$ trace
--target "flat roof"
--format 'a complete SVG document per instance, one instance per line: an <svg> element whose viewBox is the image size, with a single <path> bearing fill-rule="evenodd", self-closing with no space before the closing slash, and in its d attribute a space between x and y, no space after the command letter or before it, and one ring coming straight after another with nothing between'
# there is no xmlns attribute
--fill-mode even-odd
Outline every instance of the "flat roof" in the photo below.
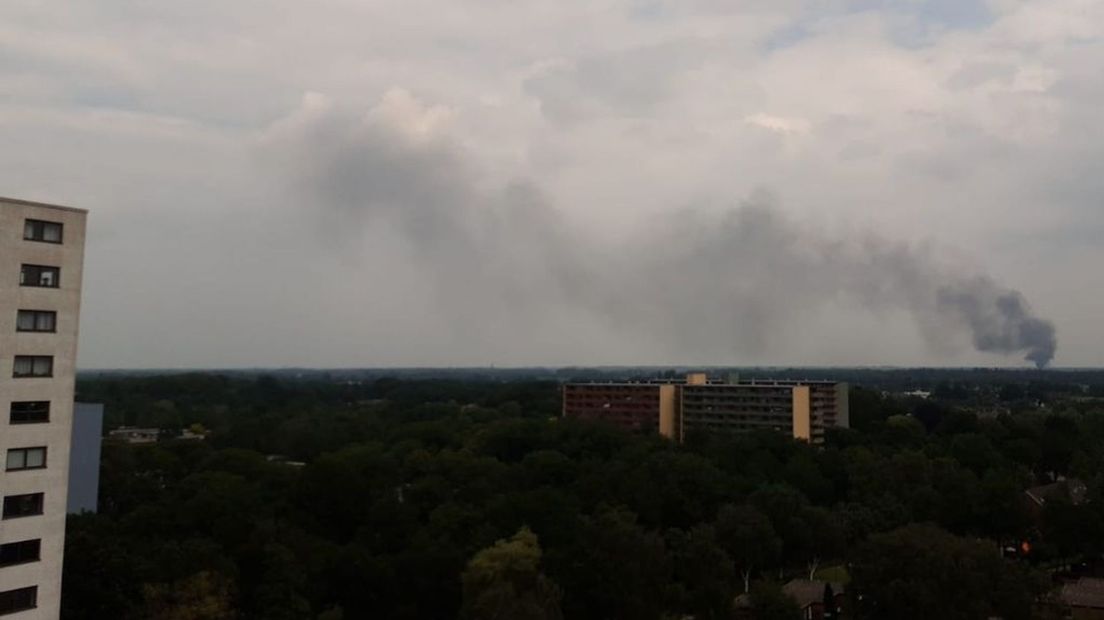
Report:
<svg viewBox="0 0 1104 620"><path fill-rule="evenodd" d="M684 389L699 389L708 390L731 389L785 389L804 386L804 384L744 383L725 383L689 384L682 382L665 383L605 382L583 383L573 382L562 384L568 387L619 388L656 388L661 386L670 385L678 386Z"/></svg>
<svg viewBox="0 0 1104 620"><path fill-rule="evenodd" d="M687 384L687 387L791 387L808 385L803 383L781 382L730 382L717 381L704 384Z"/></svg>
<svg viewBox="0 0 1104 620"><path fill-rule="evenodd" d="M622 387L651 387L663 385L675 385L688 388L766 388L815 386L822 387L839 385L841 382L827 381L775 380L741 380L736 382L713 381L703 384L693 384L681 379L674 380L622 381L567 382L562 385L569 386Z"/></svg>
<svg viewBox="0 0 1104 620"><path fill-rule="evenodd" d="M595 382L572 382L564 383L565 386L598 387L657 387L665 385L683 385L683 383L653 381L629 382L604 382L599 381Z"/></svg>
<svg viewBox="0 0 1104 620"><path fill-rule="evenodd" d="M84 209L60 205L19 199L0 196L0 203L8 203L18 205L37 207L56 209L87 214L88 210Z"/></svg>

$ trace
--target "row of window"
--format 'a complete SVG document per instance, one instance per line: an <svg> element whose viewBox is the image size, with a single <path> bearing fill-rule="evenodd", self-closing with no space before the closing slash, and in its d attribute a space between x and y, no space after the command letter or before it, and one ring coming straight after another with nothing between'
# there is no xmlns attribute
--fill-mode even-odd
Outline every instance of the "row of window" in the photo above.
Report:
<svg viewBox="0 0 1104 620"><path fill-rule="evenodd" d="M730 424L734 424L746 421L751 422L778 423L780 421L789 421L790 417L789 413L777 415L753 415L745 413L737 414L715 413L707 413L695 412L683 416L684 423L689 424L716 422Z"/></svg>
<svg viewBox="0 0 1104 620"><path fill-rule="evenodd" d="M7 496L3 497L2 520L43 514L44 494L40 492ZM0 567L41 560L41 539L0 544ZM36 608L38 587L32 586L0 592L0 616ZM8 449L6 460L6 471L38 469L46 468L46 447ZM60 286L60 268L52 266L23 264L20 275L20 286L56 288ZM49 422L49 401L22 401L11 403L9 423L16 424ZM16 329L21 332L56 332L56 312L41 310L18 310ZM53 356L16 356L13 371L13 377L48 377L53 375ZM61 244L63 240L63 227L61 223L27 219L24 224L24 240Z"/></svg>
<svg viewBox="0 0 1104 620"><path fill-rule="evenodd" d="M623 410L627 409L659 411L659 403L624 402L626 401L584 401L582 402L569 402L566 406L567 411L579 410L602 409L619 409Z"/></svg>
<svg viewBox="0 0 1104 620"><path fill-rule="evenodd" d="M4 567L38 561L41 559L41 538L7 543L0 545L0 567ZM2 518L7 519L43 515L44 493L26 494L4 496ZM0 592L0 616L37 608L37 586L33 586Z"/></svg>

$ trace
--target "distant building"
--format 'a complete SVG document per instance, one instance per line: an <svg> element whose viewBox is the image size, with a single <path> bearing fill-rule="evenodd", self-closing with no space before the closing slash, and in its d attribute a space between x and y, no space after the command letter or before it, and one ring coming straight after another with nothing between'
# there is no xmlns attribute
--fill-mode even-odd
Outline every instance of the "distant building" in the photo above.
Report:
<svg viewBox="0 0 1104 620"><path fill-rule="evenodd" d="M1088 498L1088 487L1084 481L1074 478L1062 478L1055 482L1030 488L1024 491L1024 495L1027 511L1036 520L1041 520L1043 509L1048 502L1056 500L1067 501L1074 506L1083 504Z"/></svg>
<svg viewBox="0 0 1104 620"><path fill-rule="evenodd" d="M1025 494L1030 501L1041 508L1047 501L1058 499L1067 500L1074 505L1080 505L1086 501L1088 494L1088 487L1082 480L1074 478L1062 478L1055 482L1026 489Z"/></svg>
<svg viewBox="0 0 1104 620"><path fill-rule="evenodd" d="M107 434L110 439L117 440L132 444L156 443L159 439L160 433L160 429L156 428L143 428L127 427L123 426L113 430Z"/></svg>
<svg viewBox="0 0 1104 620"><path fill-rule="evenodd" d="M832 611L837 617L845 602L844 587L842 583L835 583L818 580L794 579L784 585L781 590L795 602L800 610L800 619L805 620L822 620L826 617L825 602L824 598L826 586L831 584L833 593ZM745 593L738 596L734 602L734 616L740 620L750 620L754 618L750 595Z"/></svg>
<svg viewBox="0 0 1104 620"><path fill-rule="evenodd" d="M207 437L207 431L203 430L182 429L178 435L171 435L171 431L158 428L143 428L122 426L108 432L107 437L112 440L119 441L131 444L142 444L157 443L163 439L167 441L176 439L187 441L204 441Z"/></svg>
<svg viewBox="0 0 1104 620"><path fill-rule="evenodd" d="M98 507L98 493L102 437L103 411L103 404L76 403L74 407L67 509L68 513L96 512Z"/></svg>
<svg viewBox="0 0 1104 620"><path fill-rule="evenodd" d="M1083 577L1076 582L1064 585L1059 591L1053 602L1067 617L1076 620L1104 620L1104 579Z"/></svg>
<svg viewBox="0 0 1104 620"><path fill-rule="evenodd" d="M650 430L671 437L675 435L677 420L676 414L678 393L676 385L655 383L581 383L563 385L563 416L572 418L607 421L621 427L635 431Z"/></svg>
<svg viewBox="0 0 1104 620"><path fill-rule="evenodd" d="M785 432L796 438L812 442L822 442L825 429L835 427L847 428L849 424L848 385L844 383L817 381L749 380L709 381L704 373L690 373L683 381L572 383L563 386L563 416L571 418L606 421L629 430L652 430L679 442L693 432L738 432L763 429Z"/></svg>
<svg viewBox="0 0 1104 620"><path fill-rule="evenodd" d="M17 614L19 619L55 619L59 617L76 360L86 220L85 210L0 197L0 406L6 414L0 422L0 450L5 458L0 478L2 493L2 517L0 521L0 615Z"/></svg>
<svg viewBox="0 0 1104 620"><path fill-rule="evenodd" d="M843 583L832 583L819 580L795 579L783 585L783 592L795 600L801 611L801 619L806 620L824 620L826 611L837 614L843 608L845 599ZM827 585L832 586L834 609L826 610L824 597Z"/></svg>

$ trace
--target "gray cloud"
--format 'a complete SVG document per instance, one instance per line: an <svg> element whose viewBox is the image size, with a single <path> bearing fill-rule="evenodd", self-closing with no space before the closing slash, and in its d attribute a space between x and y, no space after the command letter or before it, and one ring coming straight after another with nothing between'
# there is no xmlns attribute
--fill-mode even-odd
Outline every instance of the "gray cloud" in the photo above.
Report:
<svg viewBox="0 0 1104 620"><path fill-rule="evenodd" d="M1104 3L1064 0L890 2L765 0L615 0L599 3L408 0L196 2L167 6L89 0L71 3L0 2L0 193L91 209L80 363L87 367L142 366L657 363L970 365L1019 361L1003 350L1045 359L1049 326L1034 322L1024 298L1062 331L1058 365L1104 364L1104 271L1087 267L1104 261L1104 177L1096 171L1103 156ZM316 111L284 118L306 92L321 92L366 115ZM376 106L382 94L400 87L438 105L404 117L402 105ZM753 195L761 185L778 193L776 201Z"/></svg>
<svg viewBox="0 0 1104 620"><path fill-rule="evenodd" d="M524 87L526 92L540 101L543 115L556 122L571 122L586 118L597 110L608 114L611 109L621 116L643 116L652 112L656 106L676 93L677 78L688 70L703 63L709 54L724 51L703 41L691 39L666 42L660 45L597 53L579 59L570 66L558 65L550 67L526 81Z"/></svg>
<svg viewBox="0 0 1104 620"><path fill-rule="evenodd" d="M515 183L499 190L483 191L462 147L424 128L414 133L392 121L397 112L416 124L425 110L407 95L399 95L385 108L361 117L326 106L289 122L271 135L266 146L276 151L295 190L328 227L345 229L354 244L365 229L385 227L397 233L408 245L421 271L432 280L441 310L457 329L481 329L492 335L507 316L524 316L527 329L539 329L558 309L571 308L599 319L610 329L685 356L759 355L775 350L781 335L830 303L842 301L875 313L904 312L913 317L920 333L936 348L962 338L981 352L1020 356L1042 367L1051 361L1056 348L1053 324L1032 314L1022 294L982 274L963 274L935 259L930 252L868 234L838 240L802 227L785 217L769 195L759 194L727 210L687 210L671 213L626 238L603 240L602 230L575 225L531 183Z"/></svg>

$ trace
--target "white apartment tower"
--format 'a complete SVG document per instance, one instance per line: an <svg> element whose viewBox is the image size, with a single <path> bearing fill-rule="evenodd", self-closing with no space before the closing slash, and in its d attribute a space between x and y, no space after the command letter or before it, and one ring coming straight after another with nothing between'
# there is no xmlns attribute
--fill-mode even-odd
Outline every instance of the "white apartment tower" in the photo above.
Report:
<svg viewBox="0 0 1104 620"><path fill-rule="evenodd" d="M0 479L0 619L55 619L59 617L73 402L86 212L82 210L0 197L0 454L5 460Z"/></svg>

